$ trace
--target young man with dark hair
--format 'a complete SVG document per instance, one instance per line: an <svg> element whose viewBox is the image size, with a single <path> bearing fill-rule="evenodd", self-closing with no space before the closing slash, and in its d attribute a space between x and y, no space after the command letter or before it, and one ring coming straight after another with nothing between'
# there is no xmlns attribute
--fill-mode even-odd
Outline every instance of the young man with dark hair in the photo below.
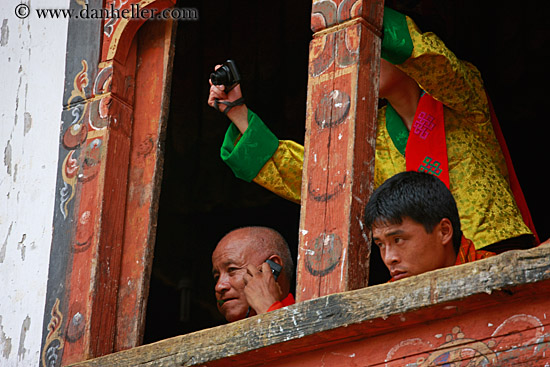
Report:
<svg viewBox="0 0 550 367"><path fill-rule="evenodd" d="M374 243L379 247L382 259L389 270L393 281L441 268L465 263L496 255L491 252L475 249L473 242L463 237L457 206L454 198L443 182L435 176L426 173L407 171L392 176L375 190L366 206L364 220L366 227L372 230Z"/></svg>

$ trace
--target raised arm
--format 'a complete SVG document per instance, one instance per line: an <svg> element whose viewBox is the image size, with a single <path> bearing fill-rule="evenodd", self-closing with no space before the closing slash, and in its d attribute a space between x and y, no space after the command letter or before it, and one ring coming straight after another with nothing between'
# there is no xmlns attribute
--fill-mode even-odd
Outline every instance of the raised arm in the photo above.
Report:
<svg viewBox="0 0 550 367"><path fill-rule="evenodd" d="M242 99L242 92L239 84L226 93L224 86L213 85L210 80L210 92L208 100L208 104L226 115L232 122L227 131L221 149L221 158L232 170L237 177L249 182L253 181L265 188L286 199L298 203L300 202L303 158L303 145L290 141L280 141L276 137L256 114L247 108L245 104L236 105L226 112L227 107Z"/></svg>

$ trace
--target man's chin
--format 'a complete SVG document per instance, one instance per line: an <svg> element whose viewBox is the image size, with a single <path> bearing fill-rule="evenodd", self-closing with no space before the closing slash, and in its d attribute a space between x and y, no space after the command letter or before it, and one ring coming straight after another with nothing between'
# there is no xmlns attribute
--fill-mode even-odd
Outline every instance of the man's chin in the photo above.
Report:
<svg viewBox="0 0 550 367"><path fill-rule="evenodd" d="M226 306L221 308L220 311L224 317L228 322L232 322L240 320L245 318L248 311L247 307L243 309L242 307L237 308L229 307L228 308L229 305Z"/></svg>
<svg viewBox="0 0 550 367"><path fill-rule="evenodd" d="M233 322L241 320L245 318L246 316L246 311L243 315L242 313L237 315L232 314L228 314L224 315L225 319L229 322Z"/></svg>

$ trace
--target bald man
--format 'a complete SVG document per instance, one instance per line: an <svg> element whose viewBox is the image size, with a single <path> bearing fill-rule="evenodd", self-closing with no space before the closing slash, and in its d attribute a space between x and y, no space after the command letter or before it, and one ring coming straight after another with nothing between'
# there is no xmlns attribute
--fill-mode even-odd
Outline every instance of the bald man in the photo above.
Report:
<svg viewBox="0 0 550 367"><path fill-rule="evenodd" d="M215 292L218 309L228 322L232 322L287 306L295 302L290 290L290 285L293 275L294 264L286 241L277 231L266 227L245 227L231 231L221 239L212 255L213 275L215 282ZM271 260L282 267L279 276L275 279L267 260Z"/></svg>

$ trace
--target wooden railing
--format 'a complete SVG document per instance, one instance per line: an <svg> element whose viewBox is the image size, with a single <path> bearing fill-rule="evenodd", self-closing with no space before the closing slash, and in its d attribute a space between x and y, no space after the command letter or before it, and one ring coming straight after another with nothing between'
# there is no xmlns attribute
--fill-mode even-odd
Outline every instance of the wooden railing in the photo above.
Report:
<svg viewBox="0 0 550 367"><path fill-rule="evenodd" d="M509 365L543 366L550 361L550 245L533 249L511 251L491 258L463 265L441 269L395 282L321 297L299 303L289 307L229 324L184 335L75 364L74 367L120 366L322 366L380 366L429 365L437 360L449 363L471 360L472 365L496 366Z"/></svg>

